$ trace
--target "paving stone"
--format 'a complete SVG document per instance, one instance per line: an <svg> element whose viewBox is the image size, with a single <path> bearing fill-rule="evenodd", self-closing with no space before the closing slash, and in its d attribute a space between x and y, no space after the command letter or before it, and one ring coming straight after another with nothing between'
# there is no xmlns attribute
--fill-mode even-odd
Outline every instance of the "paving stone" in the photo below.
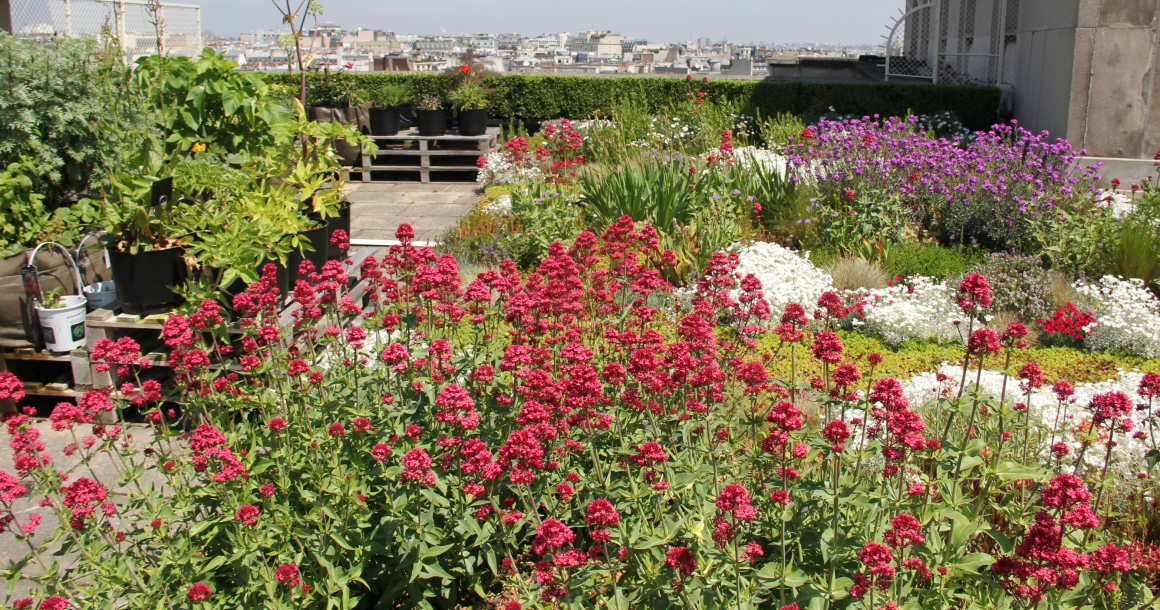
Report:
<svg viewBox="0 0 1160 610"><path fill-rule="evenodd" d="M354 239L393 239L395 230L401 222L412 224L418 240L433 240L438 238L471 210L478 201L481 194L474 183L374 183L368 184L348 183L347 192L352 205L351 233Z"/></svg>

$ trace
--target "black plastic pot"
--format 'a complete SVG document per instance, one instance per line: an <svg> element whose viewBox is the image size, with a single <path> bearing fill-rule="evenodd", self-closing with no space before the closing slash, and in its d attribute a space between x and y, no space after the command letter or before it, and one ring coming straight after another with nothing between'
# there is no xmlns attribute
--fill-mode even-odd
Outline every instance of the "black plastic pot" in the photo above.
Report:
<svg viewBox="0 0 1160 610"><path fill-rule="evenodd" d="M313 265L316 272L321 270L327 260L328 246L328 225L324 223L317 228L302 232L298 234L301 238L309 243L313 250L302 253L297 249L292 250L289 257L289 284L292 289L299 277L299 269L302 261L309 260Z"/></svg>
<svg viewBox="0 0 1160 610"><path fill-rule="evenodd" d="M183 259L184 250L180 248L143 252L133 254L110 248L108 252L112 275L118 299L125 313L136 315L148 315L169 311L183 303L184 299L172 291L169 287L185 284L188 270Z"/></svg>
<svg viewBox="0 0 1160 610"><path fill-rule="evenodd" d="M529 136L537 134L540 130L544 119L525 119L524 124L525 130Z"/></svg>
<svg viewBox="0 0 1160 610"><path fill-rule="evenodd" d="M461 110L459 113L459 123L458 127L460 135L467 136L475 136L485 134L487 129L488 114L486 109L479 109L475 110Z"/></svg>
<svg viewBox="0 0 1160 610"><path fill-rule="evenodd" d="M343 207L339 209L339 213L337 217L332 217L327 220L327 258L330 260L338 260L344 258L347 250L339 250L330 243L335 231L341 229L347 233L348 239L350 238L351 215L351 204L347 201Z"/></svg>
<svg viewBox="0 0 1160 610"><path fill-rule="evenodd" d="M420 136L440 136L446 134L448 121L448 115L446 110L441 109L439 110L416 110L418 131Z"/></svg>
<svg viewBox="0 0 1160 610"><path fill-rule="evenodd" d="M416 126L415 117L413 104L409 103L405 103L398 106L400 128L410 128Z"/></svg>
<svg viewBox="0 0 1160 610"><path fill-rule="evenodd" d="M369 118L371 135L381 136L398 134L399 129L400 109L397 107L372 107L369 111Z"/></svg>

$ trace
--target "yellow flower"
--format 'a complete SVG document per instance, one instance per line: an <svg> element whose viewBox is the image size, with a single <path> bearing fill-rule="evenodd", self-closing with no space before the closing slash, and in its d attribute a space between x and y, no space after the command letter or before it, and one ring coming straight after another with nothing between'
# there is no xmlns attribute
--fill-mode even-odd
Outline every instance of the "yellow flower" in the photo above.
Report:
<svg viewBox="0 0 1160 610"><path fill-rule="evenodd" d="M192 153L197 153L202 152L206 150L206 144L199 142L197 142L192 145L191 150Z"/></svg>

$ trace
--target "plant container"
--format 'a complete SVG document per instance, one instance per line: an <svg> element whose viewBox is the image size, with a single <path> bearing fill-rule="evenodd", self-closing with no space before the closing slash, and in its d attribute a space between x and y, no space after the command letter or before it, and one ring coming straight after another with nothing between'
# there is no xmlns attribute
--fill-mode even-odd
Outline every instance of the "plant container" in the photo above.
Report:
<svg viewBox="0 0 1160 610"><path fill-rule="evenodd" d="M66 295L58 298L64 307L52 308L44 308L38 302L35 307L39 321L46 349L55 352L67 352L80 348L86 344L86 330L85 323L87 300L84 296L74 295Z"/></svg>
<svg viewBox="0 0 1160 610"><path fill-rule="evenodd" d="M179 286L185 283L187 271L182 248L171 248L163 250L133 253L109 249L110 264L117 297L125 313L136 315L147 315L169 311L183 303L184 299L171 290L169 286Z"/></svg>
<svg viewBox="0 0 1160 610"><path fill-rule="evenodd" d="M300 232L299 237L309 243L313 250L303 253L294 248L289 255L289 287L295 286L298 279L306 280L306 276L299 276L300 264L306 259L312 263L316 272L320 271L327 260L328 246L328 228L326 224L322 224L318 228Z"/></svg>
<svg viewBox="0 0 1160 610"><path fill-rule="evenodd" d="M416 123L415 120L414 107L412 103L405 103L398 106L399 112L399 118L400 128L404 129L414 127Z"/></svg>
<svg viewBox="0 0 1160 610"><path fill-rule="evenodd" d="M440 136L445 135L447 131L448 115L447 111L443 109L437 110L420 110L416 111L419 136Z"/></svg>
<svg viewBox="0 0 1160 610"><path fill-rule="evenodd" d="M380 136L396 135L398 133L400 124L400 108L396 106L391 107L372 107L369 112L369 118L371 135Z"/></svg>
<svg viewBox="0 0 1160 610"><path fill-rule="evenodd" d="M351 205L348 200L338 211L338 216L327 219L327 256L328 260L339 260L344 259L349 249L345 250L340 250L331 244L331 241L335 232L340 229L344 231L350 240L351 220Z"/></svg>
<svg viewBox="0 0 1160 610"><path fill-rule="evenodd" d="M86 296L89 311L95 311L98 309L104 309L113 310L118 306L115 283L110 280L95 283L84 286L83 291L85 298Z"/></svg>
<svg viewBox="0 0 1160 610"><path fill-rule="evenodd" d="M487 129L488 113L486 109L479 109L475 110L462 110L459 114L459 134L465 136L476 136L485 134Z"/></svg>

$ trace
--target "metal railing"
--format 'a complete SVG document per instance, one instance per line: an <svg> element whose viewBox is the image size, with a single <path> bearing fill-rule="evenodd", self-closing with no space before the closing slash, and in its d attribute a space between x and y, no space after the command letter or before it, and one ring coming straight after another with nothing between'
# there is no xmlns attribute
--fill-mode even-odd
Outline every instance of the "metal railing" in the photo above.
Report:
<svg viewBox="0 0 1160 610"><path fill-rule="evenodd" d="M906 7L894 21L886 38L886 79L902 77L913 79L929 79L932 83L985 85L1013 85L1016 76L1019 0L906 0Z"/></svg>
<svg viewBox="0 0 1160 610"><path fill-rule="evenodd" d="M89 36L118 39L128 61L132 61L137 57L162 53L168 55L191 56L199 54L204 45L201 27L200 7L196 5L136 0L10 0L10 12L13 34L20 38L40 39Z"/></svg>

